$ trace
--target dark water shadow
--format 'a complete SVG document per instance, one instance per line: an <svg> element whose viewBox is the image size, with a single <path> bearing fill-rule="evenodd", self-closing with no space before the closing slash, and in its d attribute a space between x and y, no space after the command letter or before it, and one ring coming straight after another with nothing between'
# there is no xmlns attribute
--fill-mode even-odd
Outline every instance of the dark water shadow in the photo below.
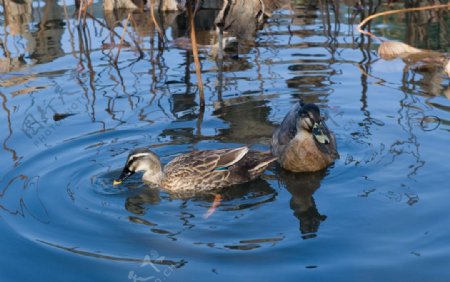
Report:
<svg viewBox="0 0 450 282"><path fill-rule="evenodd" d="M290 208L292 209L294 216L299 220L299 230L303 239L308 239L317 237L317 233L322 222L326 220L327 216L320 213L316 205L313 195L321 186L321 182L327 174L327 169L318 172L306 173L295 173L287 171L281 168L277 168L276 175L280 182L292 196L290 200Z"/></svg>
<svg viewBox="0 0 450 282"><path fill-rule="evenodd" d="M125 209L134 214L140 216L145 215L148 211L150 205L164 204L164 201L180 200L180 206L186 206L189 202L196 203L208 208L217 194L221 195L222 201L219 209L223 211L242 210L273 201L275 200L277 193L266 180L259 178L246 184L235 185L207 193L168 193L157 188L153 188L146 186L128 196L125 202Z"/></svg>
<svg viewBox="0 0 450 282"><path fill-rule="evenodd" d="M211 206L217 193L221 196L221 201L212 217L218 218L226 215L223 213L248 210L275 201L278 194L270 185L266 180L260 178L248 183L227 187L220 190L209 193L196 194L188 193L168 193L157 188L143 187L131 192L125 201L125 209L132 214L127 217L129 221L135 224L147 226L152 233L163 236L173 241L177 241L181 234L186 231L195 228L199 218L205 217L208 210ZM178 207L170 217L175 221L179 221L181 225L180 229L174 230L164 227L162 223L150 221L147 217L151 217L154 210L153 206L171 204L175 203ZM220 247L213 243L213 247L247 250L261 247L265 244L274 240L261 239L261 242L241 242L238 244L224 245ZM211 244L197 242L194 244ZM282 240L276 238L275 242ZM206 218L200 221L203 223Z"/></svg>

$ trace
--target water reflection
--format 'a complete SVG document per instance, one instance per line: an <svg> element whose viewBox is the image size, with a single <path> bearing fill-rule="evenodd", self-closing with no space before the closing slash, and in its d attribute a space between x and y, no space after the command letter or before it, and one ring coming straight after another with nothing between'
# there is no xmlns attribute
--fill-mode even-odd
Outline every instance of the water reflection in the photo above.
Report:
<svg viewBox="0 0 450 282"><path fill-rule="evenodd" d="M3 140L3 144L2 145L4 150L12 154L12 158L15 163L18 159L18 156L16 151L8 145L8 141L11 137L13 133L13 130L11 124L11 111L8 109L7 104L7 100L6 96L2 93L0 91L0 96L2 99L2 107L6 114L8 130L8 136Z"/></svg>
<svg viewBox="0 0 450 282"><path fill-rule="evenodd" d="M18 42L20 47L24 47L24 50L12 56L19 56L16 58L21 58L24 63L29 60L33 63L40 64L49 62L65 54L63 49L61 40L65 29L65 24L63 18L63 8L55 1L51 0L45 1L45 6L41 8L36 9L32 7L32 2L31 0L17 2L13 1L5 1L5 7L9 32L13 36L14 45ZM17 34L21 36L26 40L26 47L14 38ZM31 19L36 17L39 18L39 22L34 23L34 25L30 26ZM9 44L2 45L9 58ZM25 51L29 53L24 59ZM9 70L17 69L13 67Z"/></svg>
<svg viewBox="0 0 450 282"><path fill-rule="evenodd" d="M149 205L153 205L159 203L161 200L160 194L161 192L159 189L144 187L140 193L127 197L125 204L125 209L132 213L136 215L143 216L146 212ZM153 225L155 224L143 223L149 225ZM135 219L135 217L131 217L130 219Z"/></svg>
<svg viewBox="0 0 450 282"><path fill-rule="evenodd" d="M446 80L449 80L443 72L442 67L434 63L431 68L427 67L424 69L415 66L405 65L405 67L402 78L402 84L405 89L409 89L411 91L417 92L417 88L421 91L417 94L423 94L433 96L445 96L449 98L448 94L450 93L450 85L445 85Z"/></svg>
<svg viewBox="0 0 450 282"><path fill-rule="evenodd" d="M204 223L209 221L210 219L222 221L224 218L237 219L242 216L247 212L260 206L266 205L275 201L278 194L266 180L260 178L244 185L237 185L225 188L217 192L221 197L221 201L215 212L206 219L204 217L211 205L215 197L214 194L173 193L169 194L158 189L145 187L127 198L125 204L125 209L133 215L128 215L128 220L132 223L145 226L152 233L174 241L176 241L183 237L189 231L195 232L195 230L205 228ZM241 240L235 244L224 244L217 242L209 242L210 238L201 236L195 239L195 245L205 245L212 248L222 248L238 250L251 250L262 247L267 244L274 244L284 238L263 238L248 240ZM166 222L160 220L161 212L157 205L165 206L166 205L176 206L174 213L170 213L169 217L172 224L177 222L181 225L177 227L172 226L168 227Z"/></svg>
<svg viewBox="0 0 450 282"><path fill-rule="evenodd" d="M63 18L63 7L60 6L56 0L47 0L44 7L42 8L42 12L38 11L36 12L43 15L42 19L36 25L37 29L29 34L24 34L24 37L27 39L28 45L27 49L29 53L29 57L37 64L49 62L66 54L65 53L62 47L62 36L65 30L65 22ZM27 36L31 35L31 37Z"/></svg>
<svg viewBox="0 0 450 282"><path fill-rule="evenodd" d="M9 27L9 31L11 35L25 34L28 30L27 24L31 21L32 15L32 0L25 0L21 1L4 1L4 6L6 17L6 21Z"/></svg>
<svg viewBox="0 0 450 282"><path fill-rule="evenodd" d="M401 38L403 42L416 47L426 49L442 51L448 51L448 48L450 40L448 34L450 30L448 25L449 9L433 9L435 10L417 11L419 12L398 14L393 21L393 25L397 26L404 25L405 29L404 33L397 32L395 28L381 28L382 35L388 37ZM440 1L419 1L410 1L408 7L423 7L432 4L438 3ZM431 28L434 32L429 32Z"/></svg>
<svg viewBox="0 0 450 282"><path fill-rule="evenodd" d="M276 200L277 193L268 183L265 179L257 179L244 185L236 185L222 189L216 193L204 194L182 193L172 193L168 194L156 188L145 187L127 198L125 204L125 209L134 214L139 216L143 216L148 212L152 212L147 209L153 205L166 201L179 201L181 208L185 207L191 204L200 205L207 210L214 199L215 194L220 194L222 199L219 210L224 211L236 211L246 209Z"/></svg>
<svg viewBox="0 0 450 282"><path fill-rule="evenodd" d="M260 97L249 96L239 99L227 99L226 101L218 102L214 105L216 109L213 114L227 123L227 127L219 130L217 137L226 142L233 142L247 144L270 144L270 139L276 125L269 121L269 117L271 110L269 102L264 99L269 97Z"/></svg>
<svg viewBox="0 0 450 282"><path fill-rule="evenodd" d="M278 178L283 185L291 195L290 206L294 215L299 221L299 230L303 239L308 239L316 237L321 223L326 220L327 216L320 213L316 205L313 195L320 186L323 179L327 174L327 170L311 173L293 173L279 168L277 171Z"/></svg>
<svg viewBox="0 0 450 282"><path fill-rule="evenodd" d="M332 93L332 77L338 74L332 66L335 60L337 44L337 37L339 34L339 14L335 13L333 18L326 11L333 8L333 4L327 2L317 1L311 1L302 5L295 5L293 8L293 25L297 28L289 32L291 36L286 48L295 48L295 52L292 54L294 63L289 65L288 69L292 75L289 79L286 79L287 87L297 89L299 94L291 95L303 100L307 103L324 103L327 101L326 97ZM324 25L319 29L314 25L317 21L318 14L322 15L322 22ZM311 40L315 36L321 36L326 35L321 41ZM303 39L299 41L294 39L297 37Z"/></svg>

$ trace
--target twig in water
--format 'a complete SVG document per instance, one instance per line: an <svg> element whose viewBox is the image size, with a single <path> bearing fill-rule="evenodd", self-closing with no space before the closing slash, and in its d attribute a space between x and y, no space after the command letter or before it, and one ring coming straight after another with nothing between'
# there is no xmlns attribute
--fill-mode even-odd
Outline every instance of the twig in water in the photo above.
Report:
<svg viewBox="0 0 450 282"><path fill-rule="evenodd" d="M121 49L124 39L126 31L128 24L129 21L131 17L131 13L129 13L125 23L123 27L123 29L119 44L118 49L118 51L116 57L114 61L114 62L116 65L120 54Z"/></svg>
<svg viewBox="0 0 450 282"><path fill-rule="evenodd" d="M145 55L140 47L138 42L133 35L128 30L127 32L129 36L133 42L139 54L139 59L143 57ZM131 24L136 31L138 26L137 24L135 20L134 20L132 16L130 19L131 20Z"/></svg>
<svg viewBox="0 0 450 282"><path fill-rule="evenodd" d="M164 38L164 35L156 20L154 13L154 0L150 0L150 13L151 19L153 22L157 31L161 38Z"/></svg>
<svg viewBox="0 0 450 282"><path fill-rule="evenodd" d="M113 30L115 29L110 29L109 27L99 20L89 13L87 12L86 11L86 15L92 19L94 21L110 31L110 33L119 38L121 38L122 37ZM124 40L124 43L130 45L130 43Z"/></svg>
<svg viewBox="0 0 450 282"><path fill-rule="evenodd" d="M88 7L92 5L93 4L93 0L80 0L80 5L78 13L78 25L80 25L82 16L83 16L83 26L86 22L86 15Z"/></svg>
<svg viewBox="0 0 450 282"><path fill-rule="evenodd" d="M383 41L382 40L373 34L367 31L363 30L364 26L370 21L375 18L382 16L400 13L418 11L434 9L450 8L450 4L441 4L439 5L431 5L422 7L408 8L382 12L371 15L366 18L358 25L357 29L360 33L368 35L372 37L381 41Z"/></svg>
<svg viewBox="0 0 450 282"><path fill-rule="evenodd" d="M200 107L204 107L205 104L204 91L202 80L201 71L201 67L198 55L198 50L196 38L195 29L194 18L196 10L195 10L193 14L191 2L191 0L187 1L187 9L188 17L190 24L190 28L192 47L193 54L197 79L197 83L199 91L200 101Z"/></svg>

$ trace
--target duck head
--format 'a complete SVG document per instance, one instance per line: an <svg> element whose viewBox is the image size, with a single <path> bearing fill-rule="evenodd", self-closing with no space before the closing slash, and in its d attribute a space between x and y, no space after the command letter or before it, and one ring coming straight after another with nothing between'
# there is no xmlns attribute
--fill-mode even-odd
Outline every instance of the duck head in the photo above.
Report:
<svg viewBox="0 0 450 282"><path fill-rule="evenodd" d="M326 145L334 143L334 138L325 123L325 122L321 116L319 107L314 104L304 104L299 110L298 114L297 125L297 131L304 130L312 134L314 139L318 145Z"/></svg>
<svg viewBox="0 0 450 282"><path fill-rule="evenodd" d="M162 172L162 168L160 160L158 156L147 148L139 148L134 150L128 155L127 160L123 169L118 179L114 179L113 185L117 185L120 184L136 172L144 171L144 180L155 183L157 184L159 179Z"/></svg>

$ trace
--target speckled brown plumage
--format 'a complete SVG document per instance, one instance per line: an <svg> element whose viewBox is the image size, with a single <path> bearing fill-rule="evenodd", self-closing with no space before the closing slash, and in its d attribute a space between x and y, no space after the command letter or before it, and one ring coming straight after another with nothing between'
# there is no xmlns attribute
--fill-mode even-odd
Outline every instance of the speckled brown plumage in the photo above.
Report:
<svg viewBox="0 0 450 282"><path fill-rule="evenodd" d="M120 183L126 179L136 171L144 171L143 180L171 192L181 193L206 192L233 185L247 182L252 180L261 175L268 165L277 159L269 152L263 152L251 151L246 147L231 149L227 149L195 151L177 156L164 167L161 164L158 156L146 148L137 149L130 153L125 166L119 179L114 182Z"/></svg>
<svg viewBox="0 0 450 282"><path fill-rule="evenodd" d="M268 152L249 151L247 147L242 147L235 149L226 149L216 150L196 151L178 156L164 167L164 177L161 182L161 187L168 190L175 191L204 191L217 189L236 184L244 183L252 180L259 176L270 163L277 159Z"/></svg>

